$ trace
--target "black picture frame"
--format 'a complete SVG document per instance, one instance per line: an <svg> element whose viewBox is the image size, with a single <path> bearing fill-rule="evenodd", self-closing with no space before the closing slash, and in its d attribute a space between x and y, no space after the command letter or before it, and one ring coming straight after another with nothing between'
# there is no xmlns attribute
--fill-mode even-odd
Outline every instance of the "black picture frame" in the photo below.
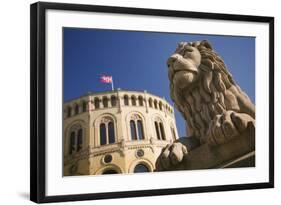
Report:
<svg viewBox="0 0 281 205"><path fill-rule="evenodd" d="M91 200L117 198L146 196L163 195L221 191L269 188L274 188L274 18L262 16L235 15L212 13L192 12L182 11L162 10L103 6L75 4L55 3L39 2L31 5L30 10L30 73L31 77L30 84L30 111L30 170L30 200L39 203L84 200ZM45 64L46 66L45 51L46 47L45 43L46 35L45 29L46 23L46 11L49 9L71 11L79 11L92 12L129 14L157 16L164 17L178 17L183 18L206 19L254 22L261 22L269 25L269 99L270 106L269 109L269 181L260 183L236 184L213 186L178 188L119 192L97 193L66 195L46 196L46 167L45 163L46 153L46 129L45 125L46 105L46 82L45 77L46 71Z"/></svg>

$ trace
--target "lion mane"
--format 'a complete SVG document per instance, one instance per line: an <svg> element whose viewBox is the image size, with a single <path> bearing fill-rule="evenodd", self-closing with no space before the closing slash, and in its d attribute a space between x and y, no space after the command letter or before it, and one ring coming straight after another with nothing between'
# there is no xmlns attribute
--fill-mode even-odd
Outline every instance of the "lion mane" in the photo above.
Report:
<svg viewBox="0 0 281 205"><path fill-rule="evenodd" d="M217 115L219 115L226 111L232 110L238 113L246 113L255 119L255 107L249 98L234 81L223 60L213 49L210 43L204 40L200 42L190 43L184 42L180 43L175 53L184 56L183 54L187 45L197 48L201 56L201 62L197 69L199 70L198 77L195 82L188 86L188 88L182 89L176 88L174 85L173 80L170 79L170 95L176 106L186 121L189 134L198 138L202 142L202 137L206 136L210 122Z"/></svg>

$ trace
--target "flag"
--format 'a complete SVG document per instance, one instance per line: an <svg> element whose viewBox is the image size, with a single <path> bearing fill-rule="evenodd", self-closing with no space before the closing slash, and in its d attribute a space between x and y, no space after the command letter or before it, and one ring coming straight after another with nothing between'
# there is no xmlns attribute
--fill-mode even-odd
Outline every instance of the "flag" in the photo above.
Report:
<svg viewBox="0 0 281 205"><path fill-rule="evenodd" d="M104 75L103 74L100 78L100 81L103 83L111 83L112 92L114 90L113 81L113 80L112 76Z"/></svg>
<svg viewBox="0 0 281 205"><path fill-rule="evenodd" d="M112 83L112 76L101 75L103 76L100 77L100 81L103 83Z"/></svg>

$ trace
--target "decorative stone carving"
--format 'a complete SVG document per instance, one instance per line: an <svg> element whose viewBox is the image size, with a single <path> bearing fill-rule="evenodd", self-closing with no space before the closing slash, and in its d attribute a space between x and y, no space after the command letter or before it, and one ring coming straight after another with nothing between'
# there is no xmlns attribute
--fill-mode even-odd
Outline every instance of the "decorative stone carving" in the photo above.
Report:
<svg viewBox="0 0 281 205"><path fill-rule="evenodd" d="M161 122L162 122L162 119L158 116L157 115L154 119L154 121Z"/></svg>
<svg viewBox="0 0 281 205"><path fill-rule="evenodd" d="M211 155L216 148L232 142L236 138L243 136L248 132L249 127L255 130L255 107L249 98L240 88L235 82L220 56L214 51L210 43L204 40L200 42L183 42L179 44L174 54L167 60L168 70L168 75L170 82L170 94L172 99L175 103L176 108L180 111L186 122L190 136L185 138L182 138L164 148L157 161L156 167L158 171L165 170L173 170L181 163L181 169L192 169L192 166L183 163L189 163L184 159L192 152L202 146L206 147L204 153ZM239 149L239 142L234 145ZM251 131L251 138L255 132ZM213 147L210 152L209 147ZM195 168L200 168L200 165Z"/></svg>
<svg viewBox="0 0 281 205"><path fill-rule="evenodd" d="M142 120L140 116L137 114L133 114L130 119L135 121L138 120Z"/></svg>
<svg viewBox="0 0 281 205"><path fill-rule="evenodd" d="M100 122L101 123L105 123L106 124L110 122L113 122L112 118L107 116L105 117L103 117Z"/></svg>
<svg viewBox="0 0 281 205"><path fill-rule="evenodd" d="M77 130L82 128L83 127L79 124L81 123L77 123L73 125L72 125L70 129L70 132L74 131L78 131Z"/></svg>
<svg viewBox="0 0 281 205"><path fill-rule="evenodd" d="M143 157L144 155L144 150L143 149L140 149L136 150L136 157L139 158Z"/></svg>

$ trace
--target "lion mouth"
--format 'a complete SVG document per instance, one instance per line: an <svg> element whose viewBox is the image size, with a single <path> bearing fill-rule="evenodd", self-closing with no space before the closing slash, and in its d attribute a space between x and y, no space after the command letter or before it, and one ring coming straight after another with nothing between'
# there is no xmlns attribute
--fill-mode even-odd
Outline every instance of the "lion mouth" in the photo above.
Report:
<svg viewBox="0 0 281 205"><path fill-rule="evenodd" d="M189 72L190 73L196 74L198 73L197 69L196 69L192 67L188 68L190 67L184 67L186 68L176 69L173 68L173 71L171 73L171 80L174 79L175 75L179 73L183 73L182 74Z"/></svg>

